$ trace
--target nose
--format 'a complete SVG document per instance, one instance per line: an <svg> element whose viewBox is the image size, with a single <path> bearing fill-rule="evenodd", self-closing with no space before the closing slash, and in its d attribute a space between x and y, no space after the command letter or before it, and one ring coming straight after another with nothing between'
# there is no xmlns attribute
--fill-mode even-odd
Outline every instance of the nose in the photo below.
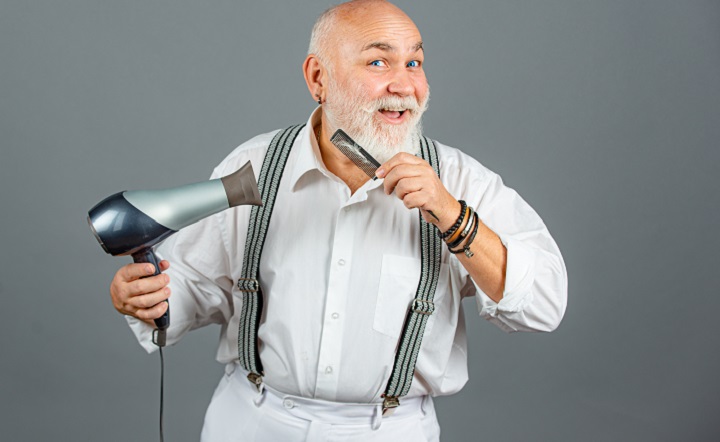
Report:
<svg viewBox="0 0 720 442"><path fill-rule="evenodd" d="M403 68L401 69L395 69L388 85L387 89L389 93L395 94L401 96L409 96L414 94L415 88L409 73Z"/></svg>

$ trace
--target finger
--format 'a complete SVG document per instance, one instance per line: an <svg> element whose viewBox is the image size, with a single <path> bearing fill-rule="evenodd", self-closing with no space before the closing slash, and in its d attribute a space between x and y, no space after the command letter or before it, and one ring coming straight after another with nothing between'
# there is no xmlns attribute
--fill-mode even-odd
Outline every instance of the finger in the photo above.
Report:
<svg viewBox="0 0 720 442"><path fill-rule="evenodd" d="M125 292L128 298L138 296L157 291L167 286L170 280L169 276L163 273L150 277L135 280L126 284L125 287Z"/></svg>
<svg viewBox="0 0 720 442"><path fill-rule="evenodd" d="M163 272L167 270L170 266L170 263L166 260L161 260L160 263L159 262L161 272Z"/></svg>
<svg viewBox="0 0 720 442"><path fill-rule="evenodd" d="M171 291L169 287L164 287L159 290L151 293L148 293L129 298L127 308L137 311L142 310L150 309L169 298L171 294Z"/></svg>
<svg viewBox="0 0 720 442"><path fill-rule="evenodd" d="M132 263L122 267L117 273L117 276L123 281L128 282L152 275L155 273L155 268L153 264L147 263Z"/></svg>
<svg viewBox="0 0 720 442"><path fill-rule="evenodd" d="M427 196L421 192L414 192L407 195L402 201L406 208L411 209L417 208L422 209L426 205L428 200Z"/></svg>
<svg viewBox="0 0 720 442"><path fill-rule="evenodd" d="M397 185L399 181L409 178L422 176L424 172L424 168L417 165L403 164L396 166L386 174L383 185L386 194L391 194Z"/></svg>
<svg viewBox="0 0 720 442"><path fill-rule="evenodd" d="M153 311L157 311L157 304L164 304L171 294L169 287L165 287L156 292L144 294L120 300L116 303L115 307L120 313L142 319L148 319L150 315L154 314Z"/></svg>
<svg viewBox="0 0 720 442"><path fill-rule="evenodd" d="M399 198L404 200L407 195L411 193L423 191L426 182L423 178L419 177L411 177L409 178L405 178L400 180L395 187L395 193Z"/></svg>
<svg viewBox="0 0 720 442"><path fill-rule="evenodd" d="M380 166L376 172L376 176L379 178L383 178L393 169L402 164L418 165L422 165L424 163L428 164L425 160L409 153L402 152L395 155L390 159Z"/></svg>
<svg viewBox="0 0 720 442"><path fill-rule="evenodd" d="M134 297L157 291L167 286L169 279L168 275L164 274L159 275L127 282L117 277L111 285L110 290L111 297L114 307L120 312L124 314L131 314L135 311L130 301Z"/></svg>
<svg viewBox="0 0 720 442"><path fill-rule="evenodd" d="M145 309L137 310L134 316L140 319L145 320L149 320L156 319L162 316L168 308L168 302L160 302L159 303L149 308Z"/></svg>
<svg viewBox="0 0 720 442"><path fill-rule="evenodd" d="M435 201L435 194L433 184L423 177L409 178L400 180L395 189L395 193L403 202L406 207L410 209L417 208L421 210L423 217L426 221L434 224L441 222L440 218L433 211L432 207L437 205Z"/></svg>

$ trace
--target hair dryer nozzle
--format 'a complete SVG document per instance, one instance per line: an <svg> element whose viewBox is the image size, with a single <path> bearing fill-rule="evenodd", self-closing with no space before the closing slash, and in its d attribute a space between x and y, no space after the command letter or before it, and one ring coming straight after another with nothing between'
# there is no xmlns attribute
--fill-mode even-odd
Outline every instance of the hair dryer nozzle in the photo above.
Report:
<svg viewBox="0 0 720 442"><path fill-rule="evenodd" d="M263 205L251 163L249 160L247 163L235 172L231 174L221 178L222 183L226 191L229 207L234 207L240 205L254 205L261 206Z"/></svg>

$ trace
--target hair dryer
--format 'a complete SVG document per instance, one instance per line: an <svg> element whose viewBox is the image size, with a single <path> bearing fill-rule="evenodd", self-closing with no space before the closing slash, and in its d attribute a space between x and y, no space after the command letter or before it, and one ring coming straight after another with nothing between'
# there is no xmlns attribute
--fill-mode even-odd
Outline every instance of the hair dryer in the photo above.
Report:
<svg viewBox="0 0 720 442"><path fill-rule="evenodd" d="M149 262L155 266L155 275L160 274L159 263L152 247L179 230L217 212L240 205L252 205L261 206L262 202L250 161L233 173L221 178L163 190L123 191L110 196L96 205L89 211L87 219L93 233L105 252L114 256L132 255L134 262L139 263ZM163 316L154 320L158 330L155 339L157 346L165 346L167 329L169 325L169 308Z"/></svg>

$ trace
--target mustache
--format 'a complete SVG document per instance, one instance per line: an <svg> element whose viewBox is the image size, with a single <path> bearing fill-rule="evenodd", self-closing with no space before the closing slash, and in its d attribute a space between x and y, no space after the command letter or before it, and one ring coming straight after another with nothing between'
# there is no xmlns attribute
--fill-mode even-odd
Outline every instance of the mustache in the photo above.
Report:
<svg viewBox="0 0 720 442"><path fill-rule="evenodd" d="M427 99L421 104L416 100L414 96L398 97L400 96L387 95L374 100L363 107L362 110L368 113L372 113L381 109L402 109L413 112L425 111L427 104Z"/></svg>

